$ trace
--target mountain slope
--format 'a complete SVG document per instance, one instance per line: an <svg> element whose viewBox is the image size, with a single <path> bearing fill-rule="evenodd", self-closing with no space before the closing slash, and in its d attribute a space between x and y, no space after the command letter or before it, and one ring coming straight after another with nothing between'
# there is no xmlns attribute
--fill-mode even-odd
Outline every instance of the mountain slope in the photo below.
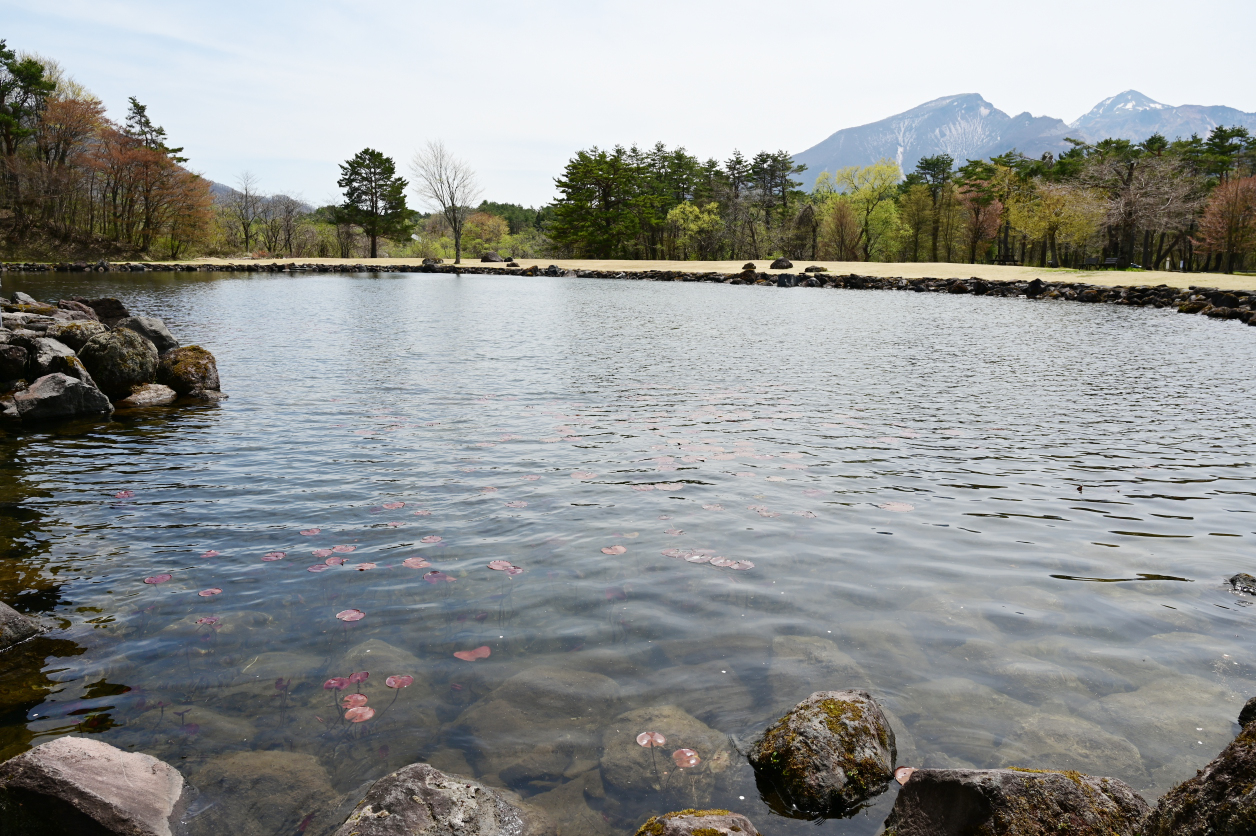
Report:
<svg viewBox="0 0 1256 836"><path fill-rule="evenodd" d="M1190 105L1174 106L1159 103L1133 89L1104 100L1069 126L1082 132L1092 139L1115 137L1141 141L1157 132L1170 139L1185 138L1195 133L1204 138L1216 125L1241 126L1256 131L1256 113L1246 113L1230 107Z"/></svg>

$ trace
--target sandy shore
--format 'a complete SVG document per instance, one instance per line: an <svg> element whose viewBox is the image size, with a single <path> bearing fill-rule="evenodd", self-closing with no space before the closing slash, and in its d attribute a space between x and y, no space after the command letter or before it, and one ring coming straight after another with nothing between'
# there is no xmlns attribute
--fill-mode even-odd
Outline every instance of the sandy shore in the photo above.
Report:
<svg viewBox="0 0 1256 836"><path fill-rule="evenodd" d="M1165 285L1182 288L1196 286L1229 289L1256 290L1256 276L1209 273L1182 273L1155 271L1073 270L1027 267L941 263L908 263L800 261L789 271L768 271L769 260L754 261L760 272L800 272L808 265L824 266L830 273L885 277L920 278L979 278L985 280L1017 281L1041 278L1045 281L1084 283L1109 286L1124 285ZM741 271L744 261L687 261L518 259L517 263L524 267L535 265L543 267L553 264L572 270L620 271L663 270L703 273L707 272L736 273ZM246 265L251 264L350 264L419 265L418 259L222 259L204 258L194 263ZM505 267L500 264L483 264L477 259L464 259L464 266L489 267Z"/></svg>

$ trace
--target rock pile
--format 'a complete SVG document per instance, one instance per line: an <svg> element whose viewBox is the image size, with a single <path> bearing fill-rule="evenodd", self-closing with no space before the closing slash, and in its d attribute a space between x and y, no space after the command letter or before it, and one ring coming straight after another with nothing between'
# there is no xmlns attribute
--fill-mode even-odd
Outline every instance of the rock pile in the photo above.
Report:
<svg viewBox="0 0 1256 836"><path fill-rule="evenodd" d="M132 316L123 303L113 298L60 300L46 305L20 292L10 300L0 299L0 420L28 424L71 418L109 417L115 410L171 404L181 397L212 402L223 398L213 354L198 346L182 347L158 317Z"/></svg>

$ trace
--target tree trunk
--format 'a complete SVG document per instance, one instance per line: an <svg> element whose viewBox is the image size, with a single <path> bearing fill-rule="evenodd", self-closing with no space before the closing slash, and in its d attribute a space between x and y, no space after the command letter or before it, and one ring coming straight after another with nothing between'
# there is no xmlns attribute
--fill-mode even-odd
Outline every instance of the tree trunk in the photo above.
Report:
<svg viewBox="0 0 1256 836"><path fill-rule="evenodd" d="M374 260L377 256L377 235L371 233L370 238L370 258Z"/></svg>

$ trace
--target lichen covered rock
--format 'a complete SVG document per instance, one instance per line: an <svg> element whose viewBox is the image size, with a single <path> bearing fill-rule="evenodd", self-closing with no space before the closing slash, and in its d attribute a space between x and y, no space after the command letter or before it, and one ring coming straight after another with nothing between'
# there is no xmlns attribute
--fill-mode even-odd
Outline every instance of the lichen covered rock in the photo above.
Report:
<svg viewBox="0 0 1256 836"><path fill-rule="evenodd" d="M1127 785L1117 779L1092 777L1081 773L1010 769L996 770L949 770L919 769L906 781L884 826L884 836L1046 836L1067 833L1071 836L1135 836L1149 809L1148 804Z"/></svg>
<svg viewBox="0 0 1256 836"><path fill-rule="evenodd" d="M78 356L100 389L112 399L126 398L137 387L155 381L158 363L158 353L152 342L134 331L127 329L119 329L95 336L80 349Z"/></svg>
<svg viewBox="0 0 1256 836"><path fill-rule="evenodd" d="M79 351L92 338L109 330L104 324L96 321L71 321L69 322L59 322L50 326L45 333L47 337L55 339L65 344L75 351Z"/></svg>
<svg viewBox="0 0 1256 836"><path fill-rule="evenodd" d="M731 833L735 836L761 836L753 824L743 815L720 809L699 810L695 809L688 809L650 818L637 831L636 836L727 836Z"/></svg>
<svg viewBox="0 0 1256 836"><path fill-rule="evenodd" d="M54 373L40 378L25 390L16 393L13 398L16 410L23 422L30 422L92 416L103 416L112 413L113 408L108 399L100 390L66 374Z"/></svg>
<svg viewBox="0 0 1256 836"><path fill-rule="evenodd" d="M209 392L217 392L221 386L214 356L207 350L199 346L192 345L173 349L161 357L157 373L157 382L170 387L179 394L196 396Z"/></svg>
<svg viewBox="0 0 1256 836"><path fill-rule="evenodd" d="M39 633L41 629L38 622L14 610L4 603L0 603L0 650L4 649Z"/></svg>
<svg viewBox="0 0 1256 836"><path fill-rule="evenodd" d="M160 356L179 347L179 342L171 333L160 318L145 316L130 316L118 322L116 328L121 329L129 329L143 336L153 343Z"/></svg>
<svg viewBox="0 0 1256 836"><path fill-rule="evenodd" d="M1173 788L1161 798L1144 827L1144 836L1212 836L1218 834L1249 836L1256 833L1256 723L1248 722L1235 740L1194 777Z"/></svg>
<svg viewBox="0 0 1256 836"><path fill-rule="evenodd" d="M556 832L546 817L510 792L493 789L465 778L444 773L425 763L418 763L407 766L376 781L336 832L336 836L442 836L455 833L459 836L549 836Z"/></svg>
<svg viewBox="0 0 1256 836"><path fill-rule="evenodd" d="M803 811L818 814L840 814L857 808L869 798L882 792L891 779L897 755L894 734L879 706L867 692L855 690L817 692L799 704L773 725L755 742L747 757L758 775L771 783L788 803Z"/></svg>
<svg viewBox="0 0 1256 836"><path fill-rule="evenodd" d="M115 406L119 409L144 408L166 405L174 402L177 398L177 394L169 387L159 384L146 384L133 390L130 395L116 402Z"/></svg>

